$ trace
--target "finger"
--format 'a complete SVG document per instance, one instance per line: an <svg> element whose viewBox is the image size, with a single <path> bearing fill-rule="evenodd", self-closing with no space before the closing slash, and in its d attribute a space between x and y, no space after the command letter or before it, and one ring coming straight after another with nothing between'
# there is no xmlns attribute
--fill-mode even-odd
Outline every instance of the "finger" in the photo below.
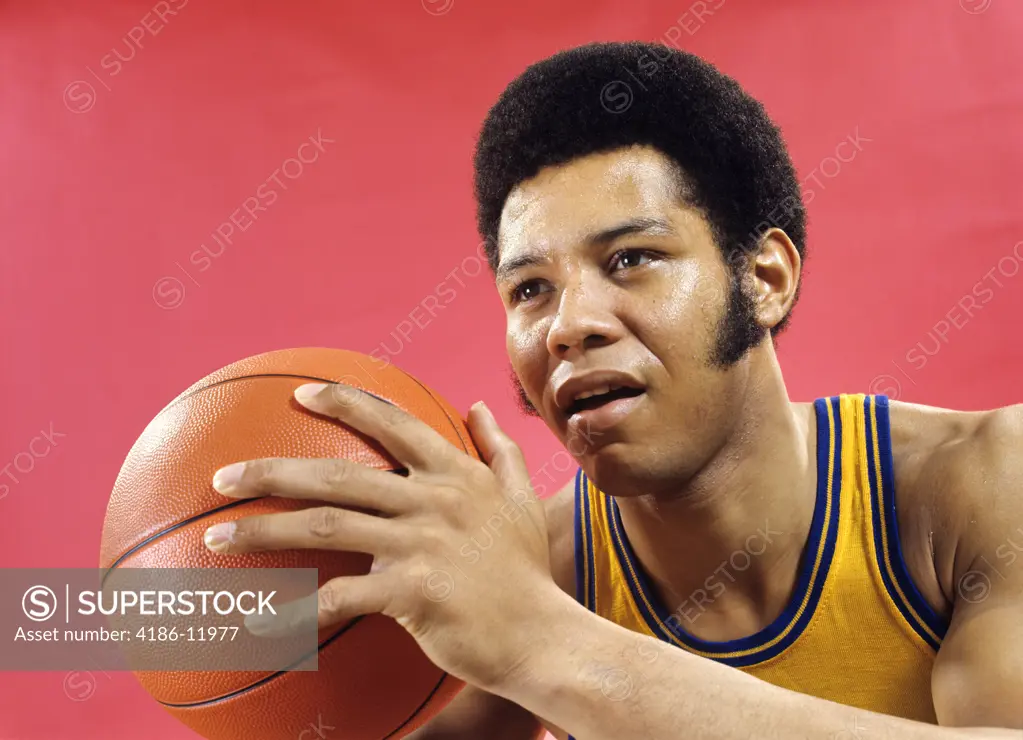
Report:
<svg viewBox="0 0 1023 740"><path fill-rule="evenodd" d="M398 407L363 390L342 384L305 384L294 391L296 400L312 411L335 418L360 432L377 440L400 463L412 469L437 469L452 460L458 451L455 446L429 425Z"/></svg>
<svg viewBox="0 0 1023 740"><path fill-rule="evenodd" d="M483 402L479 402L470 409L468 423L473 439L483 458L499 481L507 497L513 494L533 496L528 470L524 456L517 444L503 432L489 408Z"/></svg>
<svg viewBox="0 0 1023 740"><path fill-rule="evenodd" d="M230 465L217 471L213 480L213 487L223 495L241 498L262 495L273 495L299 499L312 499L370 509L389 514L399 514L410 510L421 497L416 496L407 477L388 470L380 470L343 459L327 458L302 459L284 458L265 458Z"/></svg>
<svg viewBox="0 0 1023 740"><path fill-rule="evenodd" d="M293 601L277 605L275 609L247 615L243 623L250 633L261 637L276 638L284 638L315 634L318 628L318 592L314 592L309 595Z"/></svg>
<svg viewBox="0 0 1023 740"><path fill-rule="evenodd" d="M331 626L361 616L384 611L388 606L390 585L388 577L382 574L339 577L327 582L315 593L310 596L277 606L276 614L263 613L247 616L243 623L250 632L261 637L292 637L304 631Z"/></svg>
<svg viewBox="0 0 1023 740"><path fill-rule="evenodd" d="M391 600L391 576L383 573L360 576L344 576L333 579L322 586L318 592L318 624L320 628L368 614L385 612Z"/></svg>
<svg viewBox="0 0 1023 740"><path fill-rule="evenodd" d="M215 525L205 530L204 541L207 548L220 554L231 554L288 549L318 549L368 553L376 555L393 555L408 538L401 532L404 525L395 520L386 519L360 512L327 506L297 511L253 516Z"/></svg>

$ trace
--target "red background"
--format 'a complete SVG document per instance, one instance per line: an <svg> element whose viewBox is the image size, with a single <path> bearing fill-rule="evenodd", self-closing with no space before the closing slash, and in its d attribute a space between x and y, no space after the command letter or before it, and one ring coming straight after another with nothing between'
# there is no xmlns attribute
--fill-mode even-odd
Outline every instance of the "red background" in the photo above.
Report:
<svg viewBox="0 0 1023 740"><path fill-rule="evenodd" d="M478 271L471 185L472 144L487 106L525 65L562 48L599 39L668 40L708 58L763 100L783 129L810 196L810 250L802 301L779 349L793 399L870 390L912 401L971 410L1020 401L1023 245L1020 174L1023 169L1023 7L1009 0L880 0L851 2L708 0L715 13L698 19L688 2L518 0L512 4L441 0L364 3L192 0L161 24L147 2L105 0L72 7L50 0L0 3L0 306L3 362L0 464L19 479L0 480L0 566L94 566L107 496L129 446L161 407L192 382L238 358L281 347L334 346L369 352L386 343L395 362L464 408L483 397L526 451L532 469L550 490L570 477L556 441L540 422L518 417L506 377L503 314L487 273ZM193 738L144 694L129 674L0 674L0 739ZM292 180L279 174L278 199L201 270L189 258L232 213L317 131L333 141ZM400 353L393 333L442 282L458 296L406 335ZM24 457L35 436L58 433L45 455ZM954 306L970 293L979 298L971 316ZM862 147L850 157L850 147L836 147L858 132Z"/></svg>

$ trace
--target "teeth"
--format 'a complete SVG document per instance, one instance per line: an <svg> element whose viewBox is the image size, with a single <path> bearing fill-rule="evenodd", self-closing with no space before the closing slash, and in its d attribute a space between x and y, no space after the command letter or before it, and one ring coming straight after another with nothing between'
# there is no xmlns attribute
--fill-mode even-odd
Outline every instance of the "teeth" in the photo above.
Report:
<svg viewBox="0 0 1023 740"><path fill-rule="evenodd" d="M582 392L575 397L576 401L585 399L597 395L608 393L621 387L622 386L610 385L606 385L587 391Z"/></svg>

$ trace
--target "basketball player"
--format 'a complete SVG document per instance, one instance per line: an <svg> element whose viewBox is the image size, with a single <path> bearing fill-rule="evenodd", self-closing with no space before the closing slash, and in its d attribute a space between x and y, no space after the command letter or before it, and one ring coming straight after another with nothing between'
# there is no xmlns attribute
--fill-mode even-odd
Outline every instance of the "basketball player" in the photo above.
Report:
<svg viewBox="0 0 1023 740"><path fill-rule="evenodd" d="M370 575L334 580L320 591L321 624L379 610L403 623L435 663L471 684L447 709L413 736L418 740L528 740L547 727L559 738L875 739L1017 738L1023 722L1023 406L967 414L853 394L794 404L788 397L773 345L796 303L805 248L805 220L799 185L777 128L739 85L696 57L666 47L629 43L591 45L559 54L529 68L507 88L484 123L475 161L479 222L507 315L507 348L524 407L543 419L579 462L580 471L562 492L537 504L521 454L481 404L470 410L469 425L485 464L456 451L432 429L370 395L339 404L337 386L303 387L296 395L312 412L333 416L376 438L410 471L406 478L337 460L256 460L221 471L214 483L224 494L311 497L338 505L244 520L209 533L207 544L222 553L297 547L359 550L376 556Z"/></svg>

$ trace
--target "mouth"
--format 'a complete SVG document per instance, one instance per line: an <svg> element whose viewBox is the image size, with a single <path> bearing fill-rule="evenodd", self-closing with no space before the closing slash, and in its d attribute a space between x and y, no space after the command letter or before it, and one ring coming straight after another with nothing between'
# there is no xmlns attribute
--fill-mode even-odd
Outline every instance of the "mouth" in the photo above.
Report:
<svg viewBox="0 0 1023 740"><path fill-rule="evenodd" d="M644 394L645 390L641 388L629 387L608 387L607 390L600 389L582 394L570 403L565 412L566 417L570 418L579 413L601 408L620 400L628 398L634 398Z"/></svg>

